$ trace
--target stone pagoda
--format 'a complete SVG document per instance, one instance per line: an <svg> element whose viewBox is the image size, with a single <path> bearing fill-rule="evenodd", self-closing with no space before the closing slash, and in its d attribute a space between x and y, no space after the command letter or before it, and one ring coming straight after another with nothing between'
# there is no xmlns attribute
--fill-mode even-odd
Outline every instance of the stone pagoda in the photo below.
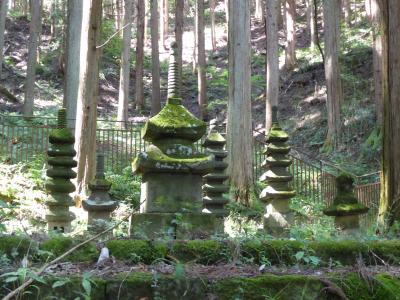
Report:
<svg viewBox="0 0 400 300"><path fill-rule="evenodd" d="M72 198L69 194L75 191L75 187L71 180L76 177L76 173L71 169L77 166L77 162L73 159L77 152L74 149L75 137L67 127L66 112L65 108L58 111L58 124L57 129L52 130L49 136L49 140L50 146L47 152L48 156L48 164L50 167L46 173L49 178L45 184L46 191L49 195L46 201L48 207L48 211L46 215L49 230L55 230L61 232L69 232L71 229L71 221L75 218L74 214L69 211L69 206L73 206L74 202Z"/></svg>
<svg viewBox="0 0 400 300"><path fill-rule="evenodd" d="M223 208L230 200L222 194L229 192L229 186L223 183L230 177L225 174L225 171L228 165L224 160L227 156L228 152L224 149L225 147L226 141L224 137L214 129L211 129L202 146L206 148L206 153L214 155L215 158L214 169L212 173L205 175L205 183L203 186L203 190L205 195L203 199L203 213L210 213L222 217L227 216L227 211Z"/></svg>
<svg viewBox="0 0 400 300"><path fill-rule="evenodd" d="M96 172L95 179L89 183L89 189L91 192L90 196L86 199L82 201L82 205L85 210L88 211L88 228L95 232L100 232L106 229L107 222L109 222L111 213L118 205L117 201L112 200L109 194L109 190L111 189L111 183L105 179L104 170L104 154L99 152L97 156Z"/></svg>
<svg viewBox="0 0 400 300"><path fill-rule="evenodd" d="M287 143L289 138L287 133L283 131L278 122L277 115L277 107L272 107L272 125L266 140L267 146L263 153L267 156L261 167L266 168L266 172L259 179L267 184L266 188L260 193L260 200L266 203L266 213L264 216L264 228L273 234L285 236L288 232L289 226L293 221L293 215L289 207L289 200L295 196L295 192L291 186L292 176L288 169L292 162L288 155L290 151L290 147Z"/></svg>
<svg viewBox="0 0 400 300"><path fill-rule="evenodd" d="M336 179L336 183L337 193L335 197L331 206L327 208L323 211L325 215L331 216L335 216L335 225L342 230L347 233L351 233L359 228L359 216L368 212L369 208L359 202L353 191L354 189L354 179L350 175L346 174L340 174Z"/></svg>
<svg viewBox="0 0 400 300"><path fill-rule="evenodd" d="M168 96L167 103L157 115L149 119L142 130L142 138L151 144L146 150L138 155L133 163L133 172L142 176L140 207L140 214L134 215L131 220L131 235L149 238L154 238L166 233L173 238L197 238L214 233L216 221L214 216L202 213L202 177L213 169L213 156L205 155L197 152L194 143L200 139L206 132L206 123L198 119L183 106L179 91L180 81L176 59L177 51L176 43L171 46L172 53L170 60L168 83Z"/></svg>

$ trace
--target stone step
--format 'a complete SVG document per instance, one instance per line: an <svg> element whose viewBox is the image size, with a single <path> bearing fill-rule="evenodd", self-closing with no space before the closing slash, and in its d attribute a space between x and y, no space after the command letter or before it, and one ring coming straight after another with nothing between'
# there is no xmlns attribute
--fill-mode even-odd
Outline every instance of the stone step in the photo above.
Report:
<svg viewBox="0 0 400 300"><path fill-rule="evenodd" d="M295 196L295 191L289 188L290 189L284 190L278 190L271 186L267 186L261 193L260 196L260 200L263 201L267 202L274 199L281 199L286 201L287 200Z"/></svg>
<svg viewBox="0 0 400 300"><path fill-rule="evenodd" d="M204 176L204 178L208 180L219 180L224 181L228 179L229 177L229 176L223 173L211 173Z"/></svg>
<svg viewBox="0 0 400 300"><path fill-rule="evenodd" d="M219 196L210 196L208 195L204 197L203 200L204 205L208 206L209 205L224 205L230 202L230 201L227 197Z"/></svg>
<svg viewBox="0 0 400 300"><path fill-rule="evenodd" d="M225 185L219 184L221 185L216 185L204 184L203 187L203 191L213 193L228 193L229 191L229 187Z"/></svg>
<svg viewBox="0 0 400 300"><path fill-rule="evenodd" d="M265 150L264 149L263 153L268 155L275 154L286 154L290 152L290 146L285 143L276 143L274 144L269 144Z"/></svg>
<svg viewBox="0 0 400 300"><path fill-rule="evenodd" d="M265 182L290 182L293 178L293 177L287 170L284 169L280 170L269 170L260 176L260 181Z"/></svg>

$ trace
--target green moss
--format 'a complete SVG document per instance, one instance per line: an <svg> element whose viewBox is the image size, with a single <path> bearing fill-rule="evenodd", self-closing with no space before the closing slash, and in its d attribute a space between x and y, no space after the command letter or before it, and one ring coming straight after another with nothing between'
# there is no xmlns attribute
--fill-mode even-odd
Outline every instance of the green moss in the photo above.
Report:
<svg viewBox="0 0 400 300"><path fill-rule="evenodd" d="M77 162L71 157L49 157L48 160L48 164L52 166L73 167L75 167L77 166Z"/></svg>
<svg viewBox="0 0 400 300"><path fill-rule="evenodd" d="M309 248L312 249L316 256L320 257L323 261L328 262L332 260L337 261L344 265L350 265L355 264L359 257L368 257L368 247L363 243L351 240L345 240L343 241L333 241L313 242L309 244Z"/></svg>
<svg viewBox="0 0 400 300"><path fill-rule="evenodd" d="M58 145L53 145L49 148L47 152L49 156L55 157L58 156L62 156L73 157L76 155L76 151L74 149L73 144L56 144Z"/></svg>
<svg viewBox="0 0 400 300"><path fill-rule="evenodd" d="M374 294L375 299L388 299L399 300L400 298L400 279L398 278L394 278L388 275L384 274L377 274L374 279L376 280L377 284L376 291L375 296Z"/></svg>
<svg viewBox="0 0 400 300"><path fill-rule="evenodd" d="M156 259L160 258L164 258L167 252L167 248L166 245L160 244L154 244L148 241L140 240L112 240L106 243L110 251L110 254L114 256L119 259L132 261L135 263L142 262L148 264L153 263Z"/></svg>
<svg viewBox="0 0 400 300"><path fill-rule="evenodd" d="M360 203L352 203L350 204L335 204L331 206L323 211L324 214L330 216L337 216L356 215L366 213L368 212L369 208L364 205Z"/></svg>
<svg viewBox="0 0 400 300"><path fill-rule="evenodd" d="M52 144L72 144L75 142L75 138L74 136L69 129L65 128L60 128L62 129L56 129L52 131L51 132L49 136L49 142Z"/></svg>
<svg viewBox="0 0 400 300"><path fill-rule="evenodd" d="M267 136L267 142L284 142L288 140L289 138L288 134L284 131L282 129L278 124L273 124Z"/></svg>
<svg viewBox="0 0 400 300"><path fill-rule="evenodd" d="M70 193L75 191L75 186L71 181L63 179L55 178L50 178L50 179L46 181L45 186L46 190L50 192L66 193Z"/></svg>
<svg viewBox="0 0 400 300"><path fill-rule="evenodd" d="M30 253L34 252L34 248L36 247L36 243L25 237L21 236L0 236L0 253L5 254L10 258L21 258L28 253L28 250Z"/></svg>
<svg viewBox="0 0 400 300"><path fill-rule="evenodd" d="M207 265L229 260L229 250L226 244L217 241L211 240L191 240L193 241L179 242L173 244L172 251L172 255L185 262L189 262L189 261Z"/></svg>
<svg viewBox="0 0 400 300"><path fill-rule="evenodd" d="M48 169L45 174L49 177L51 177L56 178L54 177L69 179L75 178L77 174L72 170L69 168L62 167L59 167L57 168Z"/></svg>

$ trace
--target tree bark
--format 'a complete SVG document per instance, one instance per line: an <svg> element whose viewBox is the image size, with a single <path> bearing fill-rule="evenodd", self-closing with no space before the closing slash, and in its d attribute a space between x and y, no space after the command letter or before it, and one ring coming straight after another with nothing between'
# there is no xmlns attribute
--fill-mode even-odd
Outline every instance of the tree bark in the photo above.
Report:
<svg viewBox="0 0 400 300"><path fill-rule="evenodd" d="M250 32L250 1L234 0L229 0L229 35L228 39L229 61L229 90L228 113L227 142L229 157L229 165L230 183L235 189L235 199L246 205L250 205L250 192L253 181L252 162L252 133L251 100L251 55Z"/></svg>
<svg viewBox="0 0 400 300"><path fill-rule="evenodd" d="M129 90L130 68L130 56L131 38L131 34L133 15L132 13L133 9L133 0L125 0L124 17L123 42L123 47L121 57L120 79L119 84L118 112L117 117L117 121L121 121L120 125L125 126L128 119L128 112Z"/></svg>
<svg viewBox="0 0 400 300"><path fill-rule="evenodd" d="M373 58L374 80L374 94L376 106L376 112L377 122L380 127L382 125L383 111L383 101L388 96L384 94L388 93L386 83L388 81L387 74L388 63L387 58L387 34L388 33L384 34L387 29L383 20L384 16L385 17L381 9L383 5L383 0L372 0L371 5L371 16L373 23Z"/></svg>
<svg viewBox="0 0 400 300"><path fill-rule="evenodd" d="M161 108L160 97L160 72L159 49L159 30L158 32L159 24L158 5L157 0L151 0L151 34L152 56L152 87L151 114L155 115L159 112Z"/></svg>
<svg viewBox="0 0 400 300"><path fill-rule="evenodd" d="M307 10L307 22L308 30L310 33L310 46L311 48L315 48L317 44L317 31L315 19L318 16L315 16L314 1L315 0L306 0Z"/></svg>
<svg viewBox="0 0 400 300"><path fill-rule="evenodd" d="M144 86L143 82L144 62L144 15L145 9L144 4L144 0L137 0L137 24L136 47L136 105L136 110L143 110L145 105L144 100Z"/></svg>
<svg viewBox="0 0 400 300"><path fill-rule="evenodd" d="M4 44L5 30L5 26L8 8L8 0L1 0L0 13L0 59L0 78L2 78L2 71Z"/></svg>
<svg viewBox="0 0 400 300"><path fill-rule="evenodd" d="M324 149L329 150L337 147L341 131L340 127L340 109L342 101L342 90L338 54L339 50L340 30L339 26L340 16L340 0L324 0L323 3L324 20L325 56L325 73L327 89L327 105L328 127L327 137L325 142Z"/></svg>
<svg viewBox="0 0 400 300"><path fill-rule="evenodd" d="M272 107L278 105L279 91L279 58L278 27L278 16L280 12L280 5L277 1L273 0L267 0L266 3L266 31L267 42L266 69L266 121L265 125L266 131L268 133L272 124Z"/></svg>
<svg viewBox="0 0 400 300"><path fill-rule="evenodd" d="M197 43L198 45L198 4L197 0L196 0L195 5L194 12L194 16L193 39L193 52L192 67L193 73L195 73L197 68L197 61L198 57L197 52L198 48Z"/></svg>
<svg viewBox="0 0 400 300"><path fill-rule="evenodd" d="M115 20L115 24L116 30L119 30L121 27L121 1L123 0L116 0L116 5Z"/></svg>
<svg viewBox="0 0 400 300"><path fill-rule="evenodd" d="M32 0L30 9L31 13L30 32L28 48L27 73L25 88L25 97L23 106L22 110L25 117L29 117L33 116L34 100L35 68L36 70L37 56L39 39L40 11L40 0Z"/></svg>
<svg viewBox="0 0 400 300"><path fill-rule="evenodd" d="M63 105L66 109L67 113L68 125L69 128L75 128L75 123L77 108L78 91L80 83L78 74L80 74L80 61L81 45L82 13L83 6L81 0L68 0L68 11L66 51L65 89L63 101Z"/></svg>
<svg viewBox="0 0 400 300"><path fill-rule="evenodd" d="M286 36L285 59L285 66L286 70L293 70L296 65L296 56L295 52L296 48L296 31L295 27L296 11L296 5L295 0L286 0Z"/></svg>
<svg viewBox="0 0 400 300"><path fill-rule="evenodd" d="M344 14L345 22L349 28L352 26L351 21L352 16L351 11L351 0L343 0L343 4Z"/></svg>
<svg viewBox="0 0 400 300"><path fill-rule="evenodd" d="M263 0L255 0L255 18L260 21L264 20L264 9Z"/></svg>
<svg viewBox="0 0 400 300"><path fill-rule="evenodd" d="M198 10L197 11L197 26L198 48L197 52L198 54L198 71L197 69L198 75L198 104L200 108L200 113L203 120L207 120L207 109L206 86L206 63L205 46L204 23L204 0L197 0L198 5L197 6Z"/></svg>
<svg viewBox="0 0 400 300"><path fill-rule="evenodd" d="M383 47L386 51L383 55L388 61L387 68L382 71L388 74L385 76L386 80L383 85L384 109L382 132L383 140L382 158L381 193L379 208L379 224L387 228L400 220L400 165L397 163L400 159L400 120L399 116L400 110L400 74L398 71L400 67L400 1L396 0L381 0L378 2L382 15L381 34L383 38L383 42L387 44Z"/></svg>
<svg viewBox="0 0 400 300"><path fill-rule="evenodd" d="M211 26L211 33L212 51L214 52L216 49L216 38L215 21L215 0L210 0L210 8Z"/></svg>
<svg viewBox="0 0 400 300"><path fill-rule="evenodd" d="M164 49L168 49L167 48L166 42L168 37L169 15L168 4L168 0L161 0L160 3L160 21L161 29L160 27L161 41L164 48Z"/></svg>
<svg viewBox="0 0 400 300"><path fill-rule="evenodd" d="M177 49L178 55L177 60L179 77L183 80L182 73L182 41L183 37L184 19L184 0L175 0L175 38L177 45ZM181 90L181 86L180 86L179 87L180 92ZM180 85L181 85L183 83L179 82Z"/></svg>
<svg viewBox="0 0 400 300"><path fill-rule="evenodd" d="M102 0L84 0L83 5L81 40L80 69L76 127L75 132L78 167L77 178L77 193L85 193L88 183L94 178L96 161L95 162L96 144L96 133L97 105L99 93L99 61L101 49L97 47L100 43L100 37L102 13Z"/></svg>

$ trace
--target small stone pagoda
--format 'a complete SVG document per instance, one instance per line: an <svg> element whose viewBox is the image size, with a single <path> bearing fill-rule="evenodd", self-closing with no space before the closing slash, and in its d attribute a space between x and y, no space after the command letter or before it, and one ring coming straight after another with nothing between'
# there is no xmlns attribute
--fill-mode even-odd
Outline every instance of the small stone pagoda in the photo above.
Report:
<svg viewBox="0 0 400 300"><path fill-rule="evenodd" d="M45 184L45 188L49 195L46 201L48 207L48 211L46 215L49 230L54 230L65 233L71 231L71 221L75 218L74 214L69 211L69 206L73 206L74 202L72 198L69 194L75 191L75 187L71 180L76 177L76 173L71 169L77 166L77 162L73 159L77 152L74 149L75 137L67 127L66 110L61 108L58 112L58 124L57 129L52 130L49 136L49 140L50 146L47 152L48 156L48 164L50 167L46 173L49 178Z"/></svg>
<svg viewBox="0 0 400 300"><path fill-rule="evenodd" d="M350 233L355 230L359 229L359 216L368 212L369 208L359 202L353 191L354 187L354 179L350 175L346 174L340 174L336 179L336 183L337 193L335 197L331 206L327 208L323 211L325 215L331 216L335 216L335 225L339 228L346 232Z"/></svg>
<svg viewBox="0 0 400 300"><path fill-rule="evenodd" d="M274 235L287 235L290 224L293 222L293 214L289 207L289 200L295 196L295 192L291 186L292 176L287 168L293 163L287 154L290 152L290 147L287 143L289 138L287 133L283 131L278 122L277 115L277 107L272 107L272 125L266 139L267 146L264 152L267 156L265 160L262 164L262 168L266 168L266 172L261 176L260 181L265 182L267 185L260 195L260 200L266 203L266 213L264 216L264 228Z"/></svg>
<svg viewBox="0 0 400 300"><path fill-rule="evenodd" d="M142 131L142 138L151 144L146 150L138 155L132 164L134 173L142 175L140 214L134 215L131 220L131 235L136 236L140 233L141 237L153 238L166 233L173 238L197 238L214 233L216 221L214 216L202 213L202 177L213 169L213 156L205 155L197 152L194 143L200 139L206 132L206 123L198 119L183 106L179 91L180 81L176 59L177 51L176 43L171 46L172 52L169 69L168 96L167 103L157 115L148 120Z"/></svg>
<svg viewBox="0 0 400 300"><path fill-rule="evenodd" d="M227 156L228 152L224 149L226 142L225 138L219 133L215 129L211 129L202 146L206 148L206 153L214 155L215 159L214 169L212 173L205 175L205 183L203 186L203 190L205 195L203 199L203 213L210 213L220 217L226 216L227 212L224 207L229 201L229 199L223 195L229 192L229 186L223 183L228 179L228 176L224 173L228 165L224 160Z"/></svg>
<svg viewBox="0 0 400 300"><path fill-rule="evenodd" d="M105 179L104 170L104 154L99 152L97 156L96 172L95 179L89 183L89 189L91 192L90 196L86 199L82 201L82 205L85 210L88 211L88 228L95 232L100 232L106 229L107 222L109 222L111 213L118 205L117 201L112 200L109 194L109 190L111 189L111 183Z"/></svg>

